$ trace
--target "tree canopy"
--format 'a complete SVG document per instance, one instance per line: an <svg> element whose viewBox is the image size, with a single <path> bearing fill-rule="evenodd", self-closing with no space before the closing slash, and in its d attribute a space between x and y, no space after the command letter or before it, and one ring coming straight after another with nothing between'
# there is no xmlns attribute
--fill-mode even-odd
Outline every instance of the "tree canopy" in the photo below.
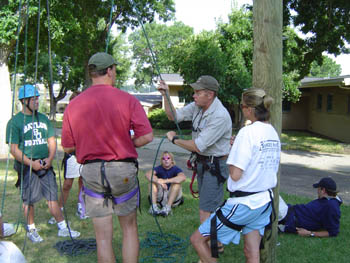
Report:
<svg viewBox="0 0 350 263"><path fill-rule="evenodd" d="M156 59L158 68L161 73L174 73L176 71L171 63L173 48L193 35L193 28L185 25L181 22L176 22L172 25L161 24L154 22L143 25L144 26L150 45ZM142 85L151 83L154 77L158 75L157 69L153 63L151 51L144 33L142 29L139 29L131 34L130 34L129 39L135 65L134 77L135 79L135 86L139 89Z"/></svg>
<svg viewBox="0 0 350 263"><path fill-rule="evenodd" d="M159 20L167 21L173 17L174 5L173 0L155 0L139 1L135 4L131 1L114 1L111 23L110 22L111 1L83 0L70 1L66 0L50 0L51 49L55 71L53 82L61 84L61 95L57 98L52 97L51 82L50 87L50 97L54 102L63 97L66 91L70 89L74 90L81 86L88 86L87 65L88 58L96 52L105 50L108 33L111 25L121 32L125 32L127 28L135 28L140 20L144 22L155 20L156 15ZM38 74L41 82L47 83L51 80L47 79L48 68L44 66L49 64L47 55L48 47L48 31L47 9L45 4L38 10L37 6L38 2L29 0L24 3L20 12L18 12L18 0L11 0L0 7L0 63L7 66L9 61L10 71L14 71L14 51L18 21L18 17L22 18L20 25L21 34L20 39L21 43L20 50L19 64L24 65L25 55L28 55L28 65L34 66L37 34L37 15L40 14L40 39L39 52L41 65ZM127 61L125 48L116 49L115 45L122 47L122 39L112 39L109 45L108 52L118 51L117 60L123 62L118 66L120 81L125 81L131 63ZM28 32L27 51L23 43L25 36L25 18L26 10L28 10ZM28 75L33 82L33 69L28 68L21 71L28 70Z"/></svg>
<svg viewBox="0 0 350 263"><path fill-rule="evenodd" d="M322 52L326 52L330 54L338 55L342 53L346 54L350 52L350 49L346 47L346 43L350 43L350 1L338 0L302 1L304 0L283 0L283 10L284 26L292 25L303 33L306 37L297 42L298 48L305 51L304 55L300 57L300 61L298 64L300 71L300 79L309 74L312 62L315 61L321 63L323 59Z"/></svg>

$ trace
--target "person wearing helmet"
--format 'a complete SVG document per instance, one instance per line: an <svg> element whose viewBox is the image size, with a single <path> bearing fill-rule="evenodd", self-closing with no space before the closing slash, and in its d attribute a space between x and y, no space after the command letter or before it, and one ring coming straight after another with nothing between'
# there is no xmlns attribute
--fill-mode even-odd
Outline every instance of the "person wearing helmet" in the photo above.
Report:
<svg viewBox="0 0 350 263"><path fill-rule="evenodd" d="M48 118L43 114L38 112L40 94L33 85L27 84L20 87L18 97L22 104L22 111L18 113L10 119L7 125L6 136L6 143L9 144L10 152L15 159L15 163L14 167L18 174L18 179L16 186L22 185L23 189L22 194L23 205L25 216L28 225L27 230L27 237L34 243L38 243L44 241L38 233L34 223L34 204L44 198L46 198L50 212L56 219L58 227L58 236L70 236L69 231L58 204L56 177L52 167L52 163L56 149L56 144L54 130ZM77 237L81 234L76 231L70 230L72 237Z"/></svg>

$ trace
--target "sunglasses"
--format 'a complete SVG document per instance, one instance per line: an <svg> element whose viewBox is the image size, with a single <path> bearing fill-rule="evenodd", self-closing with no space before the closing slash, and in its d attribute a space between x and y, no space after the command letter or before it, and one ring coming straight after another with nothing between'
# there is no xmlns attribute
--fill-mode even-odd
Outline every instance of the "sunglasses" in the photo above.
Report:
<svg viewBox="0 0 350 263"><path fill-rule="evenodd" d="M161 159L166 160L170 160L172 158L168 157L164 157Z"/></svg>

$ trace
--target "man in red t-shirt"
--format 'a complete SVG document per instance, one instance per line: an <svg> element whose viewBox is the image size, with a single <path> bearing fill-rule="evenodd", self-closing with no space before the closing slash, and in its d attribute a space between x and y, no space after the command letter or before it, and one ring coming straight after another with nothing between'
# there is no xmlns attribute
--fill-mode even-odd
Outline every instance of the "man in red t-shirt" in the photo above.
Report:
<svg viewBox="0 0 350 263"><path fill-rule="evenodd" d="M117 214L123 235L123 262L133 263L138 261L139 245L137 226L136 211L138 204L137 157L136 147L140 147L152 141L153 137L152 128L142 107L138 100L131 95L114 87L116 75L116 62L110 54L100 52L93 55L89 60L88 66L93 85L83 92L69 104L64 113L62 132L62 145L66 153L76 152L77 161L83 165L82 171L83 185L83 197L85 201L86 215L92 218L96 237L98 262L115 262L115 257L112 246L113 232L113 221L112 214ZM133 136L129 133L133 129Z"/></svg>

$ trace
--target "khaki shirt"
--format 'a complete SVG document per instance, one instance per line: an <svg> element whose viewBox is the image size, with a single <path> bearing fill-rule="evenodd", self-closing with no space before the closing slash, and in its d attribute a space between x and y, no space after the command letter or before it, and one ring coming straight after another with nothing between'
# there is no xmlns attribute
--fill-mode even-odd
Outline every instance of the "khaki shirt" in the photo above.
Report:
<svg viewBox="0 0 350 263"><path fill-rule="evenodd" d="M180 109L176 110L177 122L186 121L192 121L192 138L200 152L201 155L208 156L216 156L216 157L228 155L230 150L230 140L232 133L232 120L226 108L222 104L220 100L216 97L213 102L205 112L203 113L202 109L197 106L193 102Z"/></svg>

